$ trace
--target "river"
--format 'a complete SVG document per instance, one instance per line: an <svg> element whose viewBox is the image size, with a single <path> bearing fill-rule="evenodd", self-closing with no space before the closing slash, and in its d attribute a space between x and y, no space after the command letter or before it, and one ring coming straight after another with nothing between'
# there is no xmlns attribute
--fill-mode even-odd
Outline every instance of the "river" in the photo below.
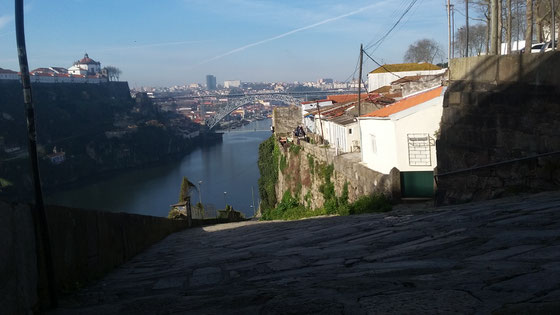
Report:
<svg viewBox="0 0 560 315"><path fill-rule="evenodd" d="M179 160L156 166L124 171L110 178L97 181L55 193L47 197L48 203L72 207L166 217L170 209L169 205L177 203L182 177L186 176L189 180L199 186L202 203L211 205L209 215L215 215L211 208L223 209L226 202L247 217L253 216L252 202L252 187L254 191L254 203L257 208L259 200L257 183L260 175L257 164L259 144L271 135L270 131L271 119L256 121L244 126L224 133L222 143L205 146L196 149ZM199 193L194 189L191 194L193 205L199 200Z"/></svg>

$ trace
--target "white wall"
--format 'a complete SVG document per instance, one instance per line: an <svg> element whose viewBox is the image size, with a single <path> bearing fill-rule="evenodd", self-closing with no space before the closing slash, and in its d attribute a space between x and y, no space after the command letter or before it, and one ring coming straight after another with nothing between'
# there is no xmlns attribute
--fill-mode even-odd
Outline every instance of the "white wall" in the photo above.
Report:
<svg viewBox="0 0 560 315"><path fill-rule="evenodd" d="M0 79L9 80L19 80L19 75L16 73L0 73Z"/></svg>
<svg viewBox="0 0 560 315"><path fill-rule="evenodd" d="M437 162L435 142L435 133L439 128L443 110L443 96L439 96L425 103L419 105L407 110L391 115L392 120L395 124L397 157L398 157L396 167L401 171L431 171L437 166ZM433 141L430 149L431 165L427 166L410 165L409 160L408 134L416 134L418 133L427 133Z"/></svg>
<svg viewBox="0 0 560 315"><path fill-rule="evenodd" d="M362 162L369 168L384 174L389 174L391 169L397 165L397 152L395 140L395 124L389 119L361 118L359 121L361 136L361 142ZM374 148L374 141L375 143L375 151Z"/></svg>
<svg viewBox="0 0 560 315"><path fill-rule="evenodd" d="M401 78L406 76L427 75L432 75L444 73L446 69L442 69L438 70L430 70L414 71L410 71L396 72L397 75L388 72L386 73L368 73L368 92L391 84L391 82L398 80L400 75Z"/></svg>
<svg viewBox="0 0 560 315"><path fill-rule="evenodd" d="M304 105L304 103L301 104L302 108L303 111L316 110L317 108L317 102L307 103L306 101ZM325 101L319 102L319 109L321 109L323 107L333 105L332 101L328 100L330 101Z"/></svg>

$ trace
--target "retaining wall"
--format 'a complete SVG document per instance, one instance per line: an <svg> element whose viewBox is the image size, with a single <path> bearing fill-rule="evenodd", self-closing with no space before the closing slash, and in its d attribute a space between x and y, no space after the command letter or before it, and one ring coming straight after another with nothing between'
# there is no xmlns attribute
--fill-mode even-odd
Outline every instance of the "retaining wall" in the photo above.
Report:
<svg viewBox="0 0 560 315"><path fill-rule="evenodd" d="M291 152L287 145L281 152L286 156L288 165L284 171L280 171L276 190L277 200L281 200L285 191L291 190L293 195L299 186L302 190L299 194L300 202L312 208L319 208L323 206L324 200L319 187L325 182L318 170L318 162L326 165L333 164L334 170L331 180L334 184L336 196L341 196L345 183L348 183L348 201L353 202L363 195L383 194L395 201L400 200L400 172L395 168L388 174L383 174L370 169L361 163L360 153L349 153L337 155L334 149L327 148L301 141L300 145L301 149L298 153ZM305 197L309 191L312 199L307 201Z"/></svg>
<svg viewBox="0 0 560 315"><path fill-rule="evenodd" d="M535 158L531 157L560 151L560 72L560 52L540 54L497 56L486 56L456 59L451 61L451 81L444 98L443 111L439 138L436 144L438 161L437 171L438 177L437 204L448 204L500 197L523 192L534 192L560 188L560 155L551 155ZM479 167L483 168L446 175L447 173ZM483 166L498 164L490 167Z"/></svg>
<svg viewBox="0 0 560 315"><path fill-rule="evenodd" d="M111 270L172 233L188 227L187 221L175 221L164 218L122 213L116 213L49 206L47 212L57 290L61 294L74 290L91 281L99 278ZM38 274L34 227L30 205L0 202L0 266L0 304L8 314L19 314L28 313L39 304L46 305L45 296L46 285L43 266ZM196 225L202 224L196 221Z"/></svg>

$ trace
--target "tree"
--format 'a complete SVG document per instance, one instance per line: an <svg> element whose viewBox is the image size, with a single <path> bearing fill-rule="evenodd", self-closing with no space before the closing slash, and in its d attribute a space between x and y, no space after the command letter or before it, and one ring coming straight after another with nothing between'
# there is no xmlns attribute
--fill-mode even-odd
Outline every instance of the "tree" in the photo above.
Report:
<svg viewBox="0 0 560 315"><path fill-rule="evenodd" d="M103 69L105 70L110 81L118 81L120 76L122 73L122 71L118 68L114 66L107 66Z"/></svg>
<svg viewBox="0 0 560 315"><path fill-rule="evenodd" d="M195 188L196 190L196 186L191 182L184 176L182 180L181 188L180 189L179 202L183 202L187 200L190 196L190 189Z"/></svg>
<svg viewBox="0 0 560 315"><path fill-rule="evenodd" d="M487 26L482 23L477 24L469 26L469 37L468 56L474 56L482 54L484 51L486 41L486 30ZM465 57L466 49L466 35L467 31L465 27L460 27L455 34L455 49L460 52L460 57Z"/></svg>
<svg viewBox="0 0 560 315"><path fill-rule="evenodd" d="M431 39L421 39L410 45L407 50L404 57L405 62L415 62L413 63L424 62L432 63L436 57L443 59L443 50L440 44L435 41Z"/></svg>
<svg viewBox="0 0 560 315"><path fill-rule="evenodd" d="M525 43L525 53L527 54L531 54L533 31L533 0L527 0L526 9L526 18L527 28L525 38L526 42Z"/></svg>

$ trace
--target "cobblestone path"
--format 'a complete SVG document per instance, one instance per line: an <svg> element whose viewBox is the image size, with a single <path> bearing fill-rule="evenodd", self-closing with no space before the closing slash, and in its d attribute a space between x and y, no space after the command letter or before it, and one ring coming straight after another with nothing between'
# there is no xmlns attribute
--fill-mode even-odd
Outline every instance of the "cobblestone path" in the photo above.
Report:
<svg viewBox="0 0 560 315"><path fill-rule="evenodd" d="M186 230L172 235L114 271L101 280L65 300L55 314L365 314L408 314L487 313L506 314L517 313L560 313L560 191L433 209L401 209L390 213L343 217L328 217L286 222L246 222Z"/></svg>

